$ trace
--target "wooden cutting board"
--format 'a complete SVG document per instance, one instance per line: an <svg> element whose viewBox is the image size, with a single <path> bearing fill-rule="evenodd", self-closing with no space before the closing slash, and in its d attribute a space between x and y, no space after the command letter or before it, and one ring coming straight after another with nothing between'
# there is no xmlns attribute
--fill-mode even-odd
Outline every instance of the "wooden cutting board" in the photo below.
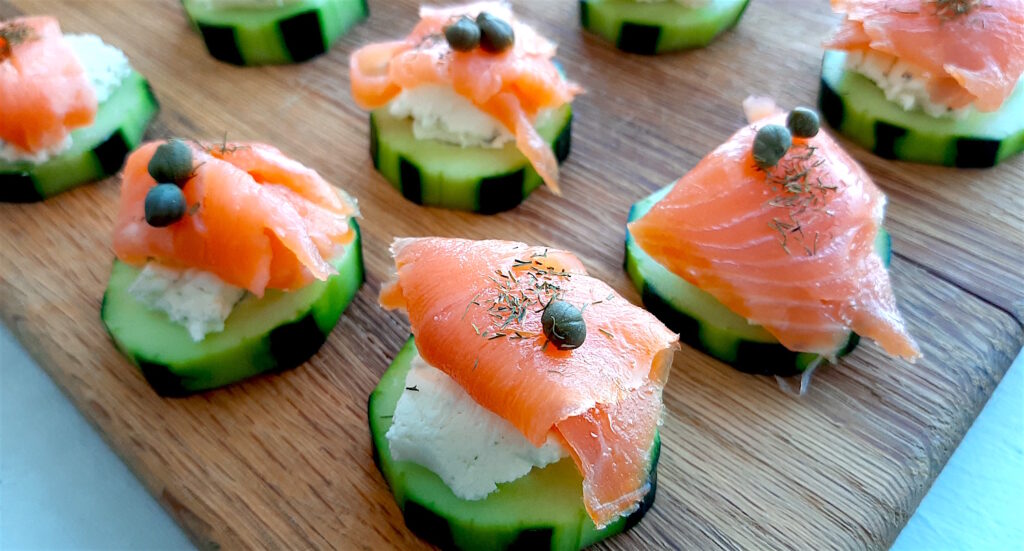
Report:
<svg viewBox="0 0 1024 551"><path fill-rule="evenodd" d="M579 30L576 1L516 1L522 15L561 43L560 57L569 75L589 90L577 101L572 153L563 173L564 198L540 190L515 211L491 217L424 208L408 203L374 172L367 151L367 116L350 101L346 59L357 45L403 34L415 21L414 0L371 0L372 18L345 37L328 55L299 66L241 69L210 60L175 0L0 0L0 17L22 13L59 15L66 32L95 32L124 50L151 83L164 109L148 135L262 140L273 143L360 198L368 281L320 353L299 369L186 399L160 399L112 346L99 320L99 304L113 258L109 243L119 185L114 178L36 205L0 205L0 312L9 327L200 548L414 548L423 545L407 531L371 456L365 413L366 397L410 331L404 318L377 308L375 294L392 269L386 246L394 236L436 235L511 239L577 250L589 269L635 301L637 297L621 269L625 219L629 204L681 175L744 123L739 103L749 93L771 94L784 106L814 105L822 40L836 20L824 2L755 0L738 27L705 50L654 58L627 56ZM881 548L891 544L1024 342L1021 323L1024 312L1024 157L990 170L956 170L884 161L850 146L891 198L887 224L894 238L893 278L900 304L926 356L915 366L891 359L866 343L840 365L817 373L809 395L799 399L781 392L773 379L742 375L689 348L679 352L665 396L667 407L658 499L647 519L630 533L605 544L609 548Z"/></svg>

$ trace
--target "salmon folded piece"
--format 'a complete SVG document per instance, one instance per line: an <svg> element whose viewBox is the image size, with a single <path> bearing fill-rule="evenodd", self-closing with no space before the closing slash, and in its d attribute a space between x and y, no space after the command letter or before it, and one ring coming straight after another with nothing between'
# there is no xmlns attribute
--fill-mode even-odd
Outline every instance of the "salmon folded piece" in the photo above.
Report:
<svg viewBox="0 0 1024 551"><path fill-rule="evenodd" d="M629 303L606 284L590 276L572 253L511 242L435 238L397 239L392 247L397 267L396 278L381 291L382 306L407 312L421 358L453 379L480 405L509 422L533 444L540 447L552 432L564 440L583 477L583 493L586 510L599 528L634 510L649 488L647 477L651 451L662 412L661 394L679 338L649 313ZM546 339L541 320L545 305L555 298L581 307L588 335L582 345L572 350L560 350Z"/></svg>
<svg viewBox="0 0 1024 551"><path fill-rule="evenodd" d="M762 326L789 350L813 353L834 360L853 332L877 341L888 353L914 361L921 353L907 330L896 303L886 265L874 248L885 211L886 198L867 174L824 130L809 138L793 137L793 145L777 165L762 170L753 158L753 143L759 129L768 125L786 126L786 116L773 108L766 115L741 129L684 175L647 214L627 226L640 248L676 275L705 292L750 323Z"/></svg>
<svg viewBox="0 0 1024 551"><path fill-rule="evenodd" d="M20 18L0 23L0 142L5 142L25 152L33 153L57 148L65 141L73 130L92 124L97 113L98 103L83 67L62 34L56 18L39 16Z"/></svg>
<svg viewBox="0 0 1024 551"><path fill-rule="evenodd" d="M194 174L182 191L191 213L167 228L152 227L145 221L144 204L147 193L157 183L148 172L148 165L160 143L152 142L144 145L130 156L126 164L114 238L114 250L121 261L137 266L153 260L170 267L193 268L213 273L225 282L262 296L266 289L298 290L315 280L325 280L337 271L328 261L356 237L348 221L358 212L354 200L332 186L314 171L287 157L272 146L254 143L217 144L208 147L191 144L195 165Z"/></svg>
<svg viewBox="0 0 1024 551"><path fill-rule="evenodd" d="M426 85L444 85L470 101L476 108L497 120L514 135L517 147L554 192L558 193L558 162L550 144L538 132L533 123L540 112L568 104L582 89L565 79L552 61L557 47L527 25L514 20L511 9L506 2L478 2L468 5L442 8L422 7L420 11L421 20L407 37L401 40L367 45L353 53L350 59L350 73L353 98L360 107L370 110L385 106L403 91ZM514 47L500 53L492 53L479 48L468 51L454 51L444 39L444 29L462 16L476 18L483 11L509 22L514 30Z"/></svg>
<svg viewBox="0 0 1024 551"><path fill-rule="evenodd" d="M841 26L825 44L826 48L851 52L885 54L894 62L899 61L910 65L917 77L925 78L932 102L958 109L973 104L980 112L996 111L1010 95L1024 72L1024 0L997 0L945 2L924 2L920 0L832 0L833 9L845 16Z"/></svg>

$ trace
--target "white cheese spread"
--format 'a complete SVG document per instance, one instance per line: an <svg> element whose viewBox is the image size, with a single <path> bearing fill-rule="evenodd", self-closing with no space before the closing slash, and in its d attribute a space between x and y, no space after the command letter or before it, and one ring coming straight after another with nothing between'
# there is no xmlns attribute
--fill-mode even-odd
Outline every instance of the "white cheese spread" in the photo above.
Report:
<svg viewBox="0 0 1024 551"><path fill-rule="evenodd" d="M178 270L149 261L141 271L128 290L133 297L149 309L166 313L171 321L185 327L194 341L202 341L208 334L223 331L225 322L235 305L247 292L243 289L227 284L214 274L196 269Z"/></svg>
<svg viewBox="0 0 1024 551"><path fill-rule="evenodd" d="M413 132L416 139L421 140L431 139L466 147L480 147L499 148L514 140L513 134L499 121L479 109L468 99L458 94L448 86L436 84L428 84L405 90L392 100L387 108L392 116L413 118Z"/></svg>
<svg viewBox="0 0 1024 551"><path fill-rule="evenodd" d="M392 420L393 424L387 433L391 456L396 460L417 463L437 474L458 498L469 500L480 500L497 489L497 484L513 481L528 474L534 467L542 468L567 456L567 452L553 434L539 449L526 439L512 424L479 405L451 378L416 355L406 379L406 389L400 397Z"/></svg>
<svg viewBox="0 0 1024 551"><path fill-rule="evenodd" d="M933 117L942 117L963 118L971 111L971 107L952 109L947 105L940 104L932 101L928 89L928 77L922 68L902 61L891 55L879 52L870 51L868 52L848 52L845 63L846 69L859 73L874 82L883 92L886 98L907 111L920 110Z"/></svg>

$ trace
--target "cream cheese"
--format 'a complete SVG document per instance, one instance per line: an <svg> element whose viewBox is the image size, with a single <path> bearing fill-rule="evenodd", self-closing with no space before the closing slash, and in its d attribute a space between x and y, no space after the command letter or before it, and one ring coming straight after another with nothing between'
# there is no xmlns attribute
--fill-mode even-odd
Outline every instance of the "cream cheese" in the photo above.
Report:
<svg viewBox="0 0 1024 551"><path fill-rule="evenodd" d="M128 290L133 297L149 309L166 313L171 321L184 327L195 342L201 341L209 334L223 331L225 322L236 304L246 294L245 290L226 283L212 273L196 269L181 270L164 266L152 261L146 264Z"/></svg>
<svg viewBox="0 0 1024 551"><path fill-rule="evenodd" d="M466 147L478 147L499 148L514 140L512 133L499 121L477 108L470 100L460 95L447 86L436 84L428 84L405 90L392 100L388 106L389 113L396 117L411 117L413 121L413 132L416 139L421 140L431 139Z"/></svg>
<svg viewBox="0 0 1024 551"><path fill-rule="evenodd" d="M469 500L481 500L497 489L498 484L514 481L528 474L534 467L541 468L569 455L555 436L551 435L543 446L535 447L512 424L481 406L454 380L416 355L412 362L405 384L406 389L399 399L387 436L391 456L397 461L412 461L436 473L458 498Z"/></svg>

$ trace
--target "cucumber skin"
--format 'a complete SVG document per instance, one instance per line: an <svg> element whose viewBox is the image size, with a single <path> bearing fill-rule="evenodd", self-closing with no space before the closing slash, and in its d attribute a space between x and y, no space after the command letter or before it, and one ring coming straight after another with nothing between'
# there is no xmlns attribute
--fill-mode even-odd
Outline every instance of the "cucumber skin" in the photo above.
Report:
<svg viewBox="0 0 1024 551"><path fill-rule="evenodd" d="M867 78L844 69L845 53L831 50L824 54L818 102L821 115L829 125L854 142L883 158L964 168L988 168L1024 150L1024 78L998 112L991 113L972 113L964 120L938 119L919 112L907 112L887 100L880 88Z"/></svg>
<svg viewBox="0 0 1024 551"><path fill-rule="evenodd" d="M159 110L159 105L146 78L133 70L124 80L119 88L99 107L93 125L73 131L71 149L41 164L0 162L0 202L28 203L41 201L80 185L103 179L119 171L128 153L140 144L146 129Z"/></svg>
<svg viewBox="0 0 1024 551"><path fill-rule="evenodd" d="M299 366L315 354L324 343L343 312L351 302L365 280L361 246L361 234L357 222L352 218L351 224L356 233L349 252L334 262L339 271L325 282L326 288L316 300L291 320L269 328L261 334L247 336L241 343L214 351L212 357L190 357L182 363L154 358L152 353L132 347L121 338L112 311L113 291L109 285L103 297L100 314L109 335L119 350L140 369L141 373L157 394L164 397L182 397L234 383L262 373L282 372ZM182 329L165 318L162 337L176 339L175 346L184 351L196 346ZM230 331L231 317L226 321L225 332ZM242 301L260 299L249 296ZM115 272L120 262L115 261Z"/></svg>
<svg viewBox="0 0 1024 551"><path fill-rule="evenodd" d="M701 8L689 8L677 5L661 5L639 4L631 0L579 0L579 10L581 26L613 43L622 51L643 55L652 55L707 46L719 35L734 27L739 21L749 5L749 0L712 0L714 4Z"/></svg>
<svg viewBox="0 0 1024 551"><path fill-rule="evenodd" d="M761 327L747 324L744 319L728 310L725 306L703 291L697 290L705 301L713 301L716 316L720 319L725 315L731 318L726 325L741 326L746 325L744 335L727 327L723 328L680 309L667 298L668 290L658 290L665 285L697 289L693 285L673 274L666 275L664 281L652 282L649 273L645 275L643 265L656 262L642 251L627 229L624 268L640 294L644 307L674 331L680 334L680 340L686 344L708 354L742 372L757 375L791 376L801 373L819 358L817 354L791 351L783 346ZM627 222L637 220L671 189L671 184L631 206ZM891 236L881 228L875 247L887 267L891 262ZM838 358L853 352L861 339L858 334L851 332L846 344L837 353Z"/></svg>
<svg viewBox="0 0 1024 551"><path fill-rule="evenodd" d="M408 528L420 538L443 549L501 550L510 549L550 549L554 551L567 551L581 549L630 529L640 521L654 503L657 486L657 469L661 448L660 436L656 438L652 451L650 474L650 490L634 513L600 530L596 529L579 504L581 521L577 531L570 531L571 526L556 527L510 519L508 523L513 529L490 533L485 521L471 518L445 519L443 508L445 500L474 504L474 512L483 511L480 516L493 515L494 497L506 491L520 496L527 479L541 480L552 479L555 484L571 479L577 493L582 480L571 460L567 458L544 469L536 470L516 481L500 485L497 491L479 502L465 502L455 497L434 473L414 463L392 460L389 455L386 435L398 398L403 390L408 366L416 352L414 339L411 335L369 398L367 406L373 460L393 493ZM433 497L417 495L417 482L441 494ZM538 502L534 506L543 508L549 504Z"/></svg>
<svg viewBox="0 0 1024 551"><path fill-rule="evenodd" d="M411 120L399 121L387 114L385 108L370 112L370 155L376 169L387 181L407 199L420 205L476 212L482 214L493 214L515 208L531 193L544 183L526 158L511 143L500 149L464 148L431 140L422 141L411 139ZM538 127L538 132L551 143L557 161L561 164L568 156L571 149L572 106L568 104L552 115L552 123ZM483 165L480 172L468 176L457 172L465 169L470 154L475 158L474 167ZM443 162L447 157L459 161L448 165ZM493 157L493 163L480 163ZM392 133L402 135L392 138Z"/></svg>
<svg viewBox="0 0 1024 551"><path fill-rule="evenodd" d="M183 0L183 6L192 24L200 34L211 56L226 63L241 66L251 66L296 63L307 61L328 51L335 41L356 24L370 16L366 0L307 0L299 4L270 9L252 10L208 10L188 0Z"/></svg>

